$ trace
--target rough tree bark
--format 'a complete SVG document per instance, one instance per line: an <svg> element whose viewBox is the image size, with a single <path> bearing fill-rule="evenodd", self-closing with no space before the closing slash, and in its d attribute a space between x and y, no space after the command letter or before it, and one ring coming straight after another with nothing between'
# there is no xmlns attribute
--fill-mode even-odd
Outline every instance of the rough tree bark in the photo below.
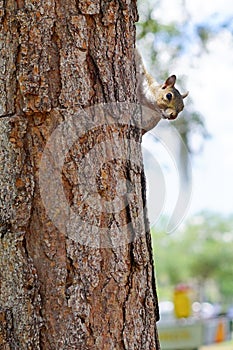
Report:
<svg viewBox="0 0 233 350"><path fill-rule="evenodd" d="M132 112L127 104L119 111L114 102L136 102L135 46L135 32L134 23L137 19L136 0L107 1L95 0L0 0L0 135L0 199L1 203L0 276L0 349L26 349L52 349L129 349L154 350L159 348L156 330L157 305L149 229L145 211L145 185L140 147L141 129L133 127L131 122ZM40 174L49 170L42 167L41 162L46 144L59 125L64 125L56 149L68 149L62 168L62 184L67 202L80 220L75 237L70 234L66 215L61 212L60 199L53 192L54 188L48 188L48 196L64 229L56 223L48 212L42 197L46 195L46 188L41 195ZM102 210L91 206L81 193L81 160L97 145L102 147L89 157L87 163L88 171L85 175L94 173L98 198L104 203L110 203L119 195L119 212ZM99 115L113 113L112 121L118 120L114 115L116 109L118 114L125 114L127 123L100 123ZM79 110L101 103L108 104L104 110L94 109L81 115ZM130 189L131 201L117 192L121 186ZM78 136L72 145L68 145L66 139L76 132ZM87 123L81 135L79 128L79 117ZM56 184L57 178L52 172L48 180ZM54 162L53 155L48 153L49 163ZM140 108L133 114L140 119ZM100 168L95 168L95 159L99 160ZM114 157L105 158L109 151Z"/></svg>

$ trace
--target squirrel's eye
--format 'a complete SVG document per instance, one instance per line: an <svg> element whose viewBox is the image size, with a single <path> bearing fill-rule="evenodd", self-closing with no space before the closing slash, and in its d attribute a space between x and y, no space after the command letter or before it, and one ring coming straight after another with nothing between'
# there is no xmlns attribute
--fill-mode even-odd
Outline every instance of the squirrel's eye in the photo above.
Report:
<svg viewBox="0 0 233 350"><path fill-rule="evenodd" d="M166 96L166 97L170 102L172 99L172 94L171 93L167 93Z"/></svg>

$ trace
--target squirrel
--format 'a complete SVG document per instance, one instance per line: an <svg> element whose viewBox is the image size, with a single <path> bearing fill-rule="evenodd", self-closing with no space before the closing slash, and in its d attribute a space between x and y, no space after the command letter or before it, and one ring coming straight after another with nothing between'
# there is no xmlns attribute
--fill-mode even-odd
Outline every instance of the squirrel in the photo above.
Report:
<svg viewBox="0 0 233 350"><path fill-rule="evenodd" d="M183 110L184 106L183 99L188 96L188 92L181 94L175 87L176 80L176 76L174 75L169 76L163 84L159 85L155 80L146 70L142 61L141 56L136 48L136 60L137 88L137 97L139 102L145 107L152 109L155 113L154 120L151 125L146 125L146 129L147 131L153 128L158 123L160 119L164 119L173 120L177 118L179 113Z"/></svg>

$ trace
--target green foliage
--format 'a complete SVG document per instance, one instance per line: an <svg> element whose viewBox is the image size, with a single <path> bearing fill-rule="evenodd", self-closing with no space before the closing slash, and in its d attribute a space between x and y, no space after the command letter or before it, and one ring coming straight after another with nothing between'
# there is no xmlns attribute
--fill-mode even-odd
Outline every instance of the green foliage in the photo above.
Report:
<svg viewBox="0 0 233 350"><path fill-rule="evenodd" d="M148 14L148 17L145 22L139 22L138 25L138 40L143 39L146 35L151 33L155 34L159 33L163 33L165 37L166 37L168 42L171 37L182 35L178 29L175 24L171 23L172 24L165 25L159 24L159 22L151 17L151 10Z"/></svg>
<svg viewBox="0 0 233 350"><path fill-rule="evenodd" d="M157 232L152 231L152 238L158 285L163 298L163 293L167 294L166 290L172 290L175 285L182 282L189 283L193 283L196 285L209 286L208 282L214 283L222 298L222 300L232 302L233 300L233 280L232 276L233 256L233 233L232 229L233 225L233 216L225 217L211 213L203 213L190 219L182 229L171 235L167 235L161 231ZM211 294L207 287L205 295ZM216 295L214 301L218 301L219 295Z"/></svg>

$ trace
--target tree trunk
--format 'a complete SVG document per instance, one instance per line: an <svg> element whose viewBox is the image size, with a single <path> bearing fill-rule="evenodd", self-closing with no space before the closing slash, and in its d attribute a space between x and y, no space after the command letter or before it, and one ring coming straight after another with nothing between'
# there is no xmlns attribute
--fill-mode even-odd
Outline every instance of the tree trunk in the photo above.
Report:
<svg viewBox="0 0 233 350"><path fill-rule="evenodd" d="M0 0L0 19L1 23L0 42L0 165L1 169L0 184L1 215L0 276L0 349L38 350L71 349L133 349L150 350L159 348L156 332L157 304L149 229L145 206L145 180L143 171L141 151L140 108L136 106L135 31L134 23L137 19L136 1L38 0Z"/></svg>

